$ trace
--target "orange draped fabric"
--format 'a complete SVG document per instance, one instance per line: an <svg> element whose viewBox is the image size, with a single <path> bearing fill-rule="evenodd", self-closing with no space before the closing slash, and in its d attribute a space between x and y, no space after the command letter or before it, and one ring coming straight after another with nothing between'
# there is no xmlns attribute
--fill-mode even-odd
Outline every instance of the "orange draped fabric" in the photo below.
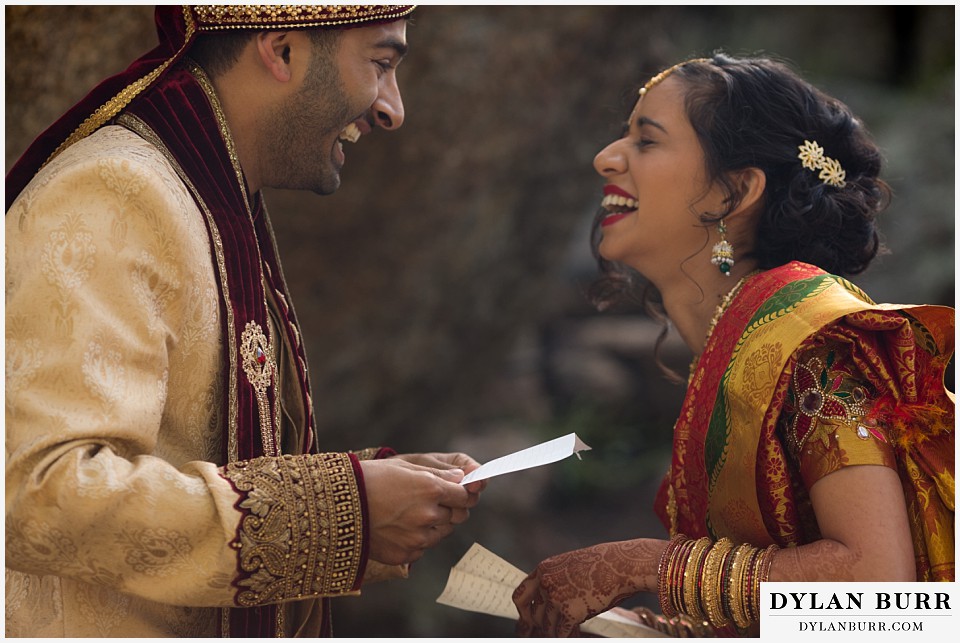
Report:
<svg viewBox="0 0 960 643"><path fill-rule="evenodd" d="M876 434L892 457L884 461L897 468L903 485L914 542L918 580L954 580L954 397L943 385L944 372L953 354L954 310L946 307L877 305L853 284L808 265L795 262L758 274L747 281L717 325L695 367L674 431L673 460L656 499L656 511L672 535L725 537L759 546L804 544L820 538L807 493L812 470L826 475L840 465L868 463L842 456L837 463L804 463L804 474L785 410L797 410L797 381L798 361L813 346L840 346L849 361L845 368L873 394L866 414L851 426L855 436L858 425L864 439ZM824 394L840 383L827 380L828 368L822 371ZM818 382L808 373L815 394Z"/></svg>

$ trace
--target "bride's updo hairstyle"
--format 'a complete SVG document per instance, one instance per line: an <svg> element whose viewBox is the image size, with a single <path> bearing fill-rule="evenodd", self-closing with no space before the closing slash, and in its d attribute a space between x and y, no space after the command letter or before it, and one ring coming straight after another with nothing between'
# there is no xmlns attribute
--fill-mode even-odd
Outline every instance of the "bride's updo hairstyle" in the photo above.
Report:
<svg viewBox="0 0 960 643"><path fill-rule="evenodd" d="M863 272L881 248L875 217L889 204L890 188L880 177L881 153L866 129L845 104L815 88L782 63L768 58L737 58L718 53L710 58L692 60L676 66L654 81L673 76L684 85L686 113L704 151L706 176L722 186L728 198L724 212L699 213L704 226L715 225L737 206L741 196L727 176L735 171L755 166L767 175L754 248L750 254L760 269L769 269L795 260L810 263L830 273L846 277ZM633 289L635 277L627 267L600 258L598 251L601 235L599 214L593 228L593 249L603 275L590 292L592 300L603 309Z"/></svg>
<svg viewBox="0 0 960 643"><path fill-rule="evenodd" d="M882 163L880 151L863 125L845 104L813 87L781 63L766 59L738 59L718 54L708 61L678 67L674 75L686 85L686 112L705 152L707 176L726 185L731 197L737 197L723 178L728 172L749 167L761 168L767 178L754 253L760 269L768 269L795 260L813 264L830 273L846 276L861 273L877 254L880 243L874 219L889 201L890 189L879 177ZM835 160L845 175L841 187L821 178L821 173L805 165L799 151L807 141L818 144L826 158Z"/></svg>
<svg viewBox="0 0 960 643"><path fill-rule="evenodd" d="M735 209L743 197L729 178L734 171L754 167L763 171L766 177L753 248L734 259L754 258L759 269L770 269L796 260L815 265L830 273L845 277L863 272L881 249L875 217L890 203L890 187L879 178L882 154L863 125L845 104L812 86L783 63L767 58L737 58L722 54L682 62L654 77L640 91L641 95L671 75L683 84L685 111L704 152L706 179L723 187L727 206L720 212L697 213L705 229L704 251L692 257L677 257L678 263L710 259L707 231ZM638 294L639 276L631 267L600 257L601 225L605 212L601 209L593 223L591 245L601 273L587 294L600 311ZM678 383L686 381L661 361L659 353L670 326L656 290L648 281L642 289L641 302L650 316L663 324L655 346L655 360L669 379Z"/></svg>

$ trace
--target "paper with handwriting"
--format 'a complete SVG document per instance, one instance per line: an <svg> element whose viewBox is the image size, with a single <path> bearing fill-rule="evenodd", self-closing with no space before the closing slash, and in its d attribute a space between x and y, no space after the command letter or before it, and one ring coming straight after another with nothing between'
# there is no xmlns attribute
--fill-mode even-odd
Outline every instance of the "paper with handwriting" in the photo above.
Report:
<svg viewBox="0 0 960 643"><path fill-rule="evenodd" d="M579 456L579 452L592 449L574 433L570 434L491 460L464 477L460 484L464 484L555 462L575 454Z"/></svg>
<svg viewBox="0 0 960 643"><path fill-rule="evenodd" d="M512 600L513 591L528 575L475 542L457 564L452 568L445 588L437 599L438 603L465 610L516 620L519 614ZM588 620L580 626L581 632L612 638L635 638L666 637L662 632L634 622L613 612L605 612Z"/></svg>

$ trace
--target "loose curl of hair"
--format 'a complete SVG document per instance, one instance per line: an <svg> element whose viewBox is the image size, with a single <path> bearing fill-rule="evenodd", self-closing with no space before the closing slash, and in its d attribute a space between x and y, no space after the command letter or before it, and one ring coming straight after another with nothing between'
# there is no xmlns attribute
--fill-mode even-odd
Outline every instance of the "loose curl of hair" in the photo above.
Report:
<svg viewBox="0 0 960 643"><path fill-rule="evenodd" d="M683 83L685 111L703 150L708 181L718 183L725 193L726 208L720 213L700 213L700 221L705 227L716 224L736 208L742 198L731 178L735 171L756 167L766 174L766 187L762 196L754 247L748 255L762 270L797 261L813 264L832 274L847 276L861 273L882 249L875 217L888 205L892 191L879 176L882 164L881 153L864 126L846 105L809 84L783 63L769 58L736 58L719 53L704 61L692 61L677 68L671 75ZM601 311L637 292L638 274L625 265L603 259L599 253L602 212L597 215L592 228L591 245L602 274L587 294ZM803 167L797 149L806 140L816 141L846 171L846 185L842 189L825 184L815 172ZM645 308L656 320L668 321L656 298L655 290L648 282L641 296ZM657 343L658 350L667 330L666 324Z"/></svg>

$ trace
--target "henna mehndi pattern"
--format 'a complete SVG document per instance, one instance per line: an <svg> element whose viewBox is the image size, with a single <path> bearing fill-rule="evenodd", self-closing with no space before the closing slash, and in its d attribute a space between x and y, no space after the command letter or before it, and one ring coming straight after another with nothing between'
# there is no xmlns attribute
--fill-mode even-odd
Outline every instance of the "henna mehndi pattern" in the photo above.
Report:
<svg viewBox="0 0 960 643"><path fill-rule="evenodd" d="M541 562L537 569L522 582L513 595L521 617L517 625L517 635L522 636L569 636L578 633L580 623L618 604L638 591L651 590L656 586L657 570L662 544L658 541L642 539L602 544L558 555Z"/></svg>

